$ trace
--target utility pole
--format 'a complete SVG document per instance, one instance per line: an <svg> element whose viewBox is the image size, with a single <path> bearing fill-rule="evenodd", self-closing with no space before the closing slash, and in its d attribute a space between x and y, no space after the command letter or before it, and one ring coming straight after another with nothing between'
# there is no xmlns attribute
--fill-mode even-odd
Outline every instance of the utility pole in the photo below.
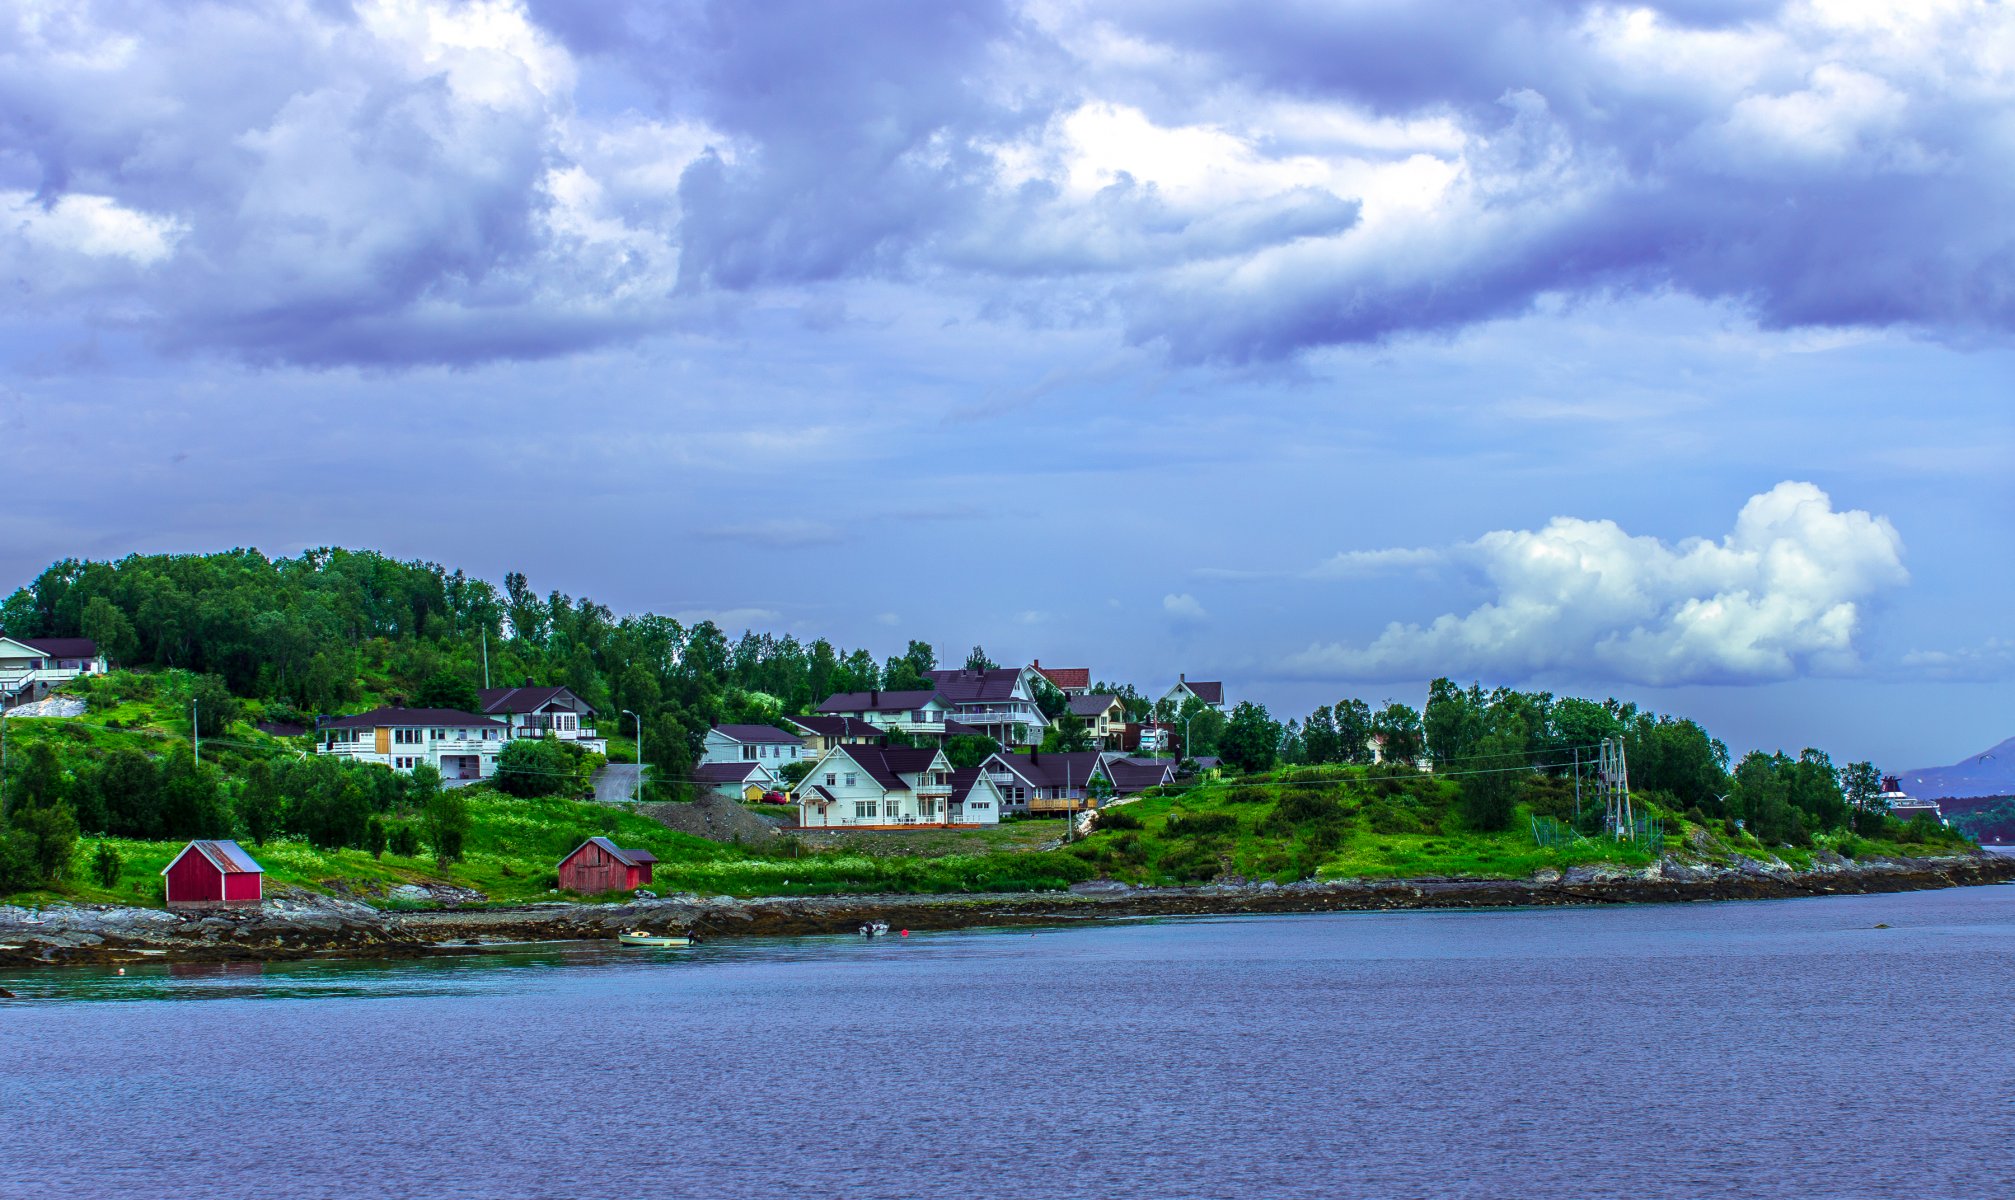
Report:
<svg viewBox="0 0 2015 1200"><path fill-rule="evenodd" d="M1581 789L1581 770L1579 758L1579 747L1574 748L1575 817L1577 830L1580 823L1582 798Z"/></svg>
<svg viewBox="0 0 2015 1200"><path fill-rule="evenodd" d="M200 761L200 734L198 722L198 700L192 697L191 706L192 736L192 755Z"/></svg>
<svg viewBox="0 0 2015 1200"><path fill-rule="evenodd" d="M0 821L4 821L6 810L6 766L7 762L6 749L6 720L4 712L0 712Z"/></svg>
<svg viewBox="0 0 2015 1200"><path fill-rule="evenodd" d="M486 626L481 630L482 636L482 655L484 679L484 689L489 689L491 685L489 663L487 652L487 630Z"/></svg>
<svg viewBox="0 0 2015 1200"><path fill-rule="evenodd" d="M1597 772L1597 787L1605 802L1605 826L1612 836L1619 840L1634 839L1635 829L1630 796L1624 745L1621 739L1604 738L1600 744Z"/></svg>

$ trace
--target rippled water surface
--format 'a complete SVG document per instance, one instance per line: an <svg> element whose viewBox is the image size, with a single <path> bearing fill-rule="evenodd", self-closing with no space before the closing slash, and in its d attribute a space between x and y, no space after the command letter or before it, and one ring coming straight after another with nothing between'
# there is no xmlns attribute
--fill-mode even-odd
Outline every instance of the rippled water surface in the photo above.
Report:
<svg viewBox="0 0 2015 1200"><path fill-rule="evenodd" d="M560 946L432 962L0 972L0 1084L0 1195L531 1197L1333 1197L1344 1196L2003 1197L2015 1194L2008 1164L2015 1103L2008 995L2015 978L2015 887L1869 897L1613 909L1294 916L852 939L723 942L668 952Z"/></svg>

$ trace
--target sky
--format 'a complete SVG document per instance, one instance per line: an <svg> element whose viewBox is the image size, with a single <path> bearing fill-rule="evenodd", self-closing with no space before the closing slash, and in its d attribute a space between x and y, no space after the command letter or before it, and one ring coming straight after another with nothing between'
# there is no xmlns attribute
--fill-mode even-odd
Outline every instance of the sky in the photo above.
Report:
<svg viewBox="0 0 2015 1200"><path fill-rule="evenodd" d="M1431 677L1626 699L1699 719L1737 750L1814 747L1898 769L1952 762L2015 733L2015 347L2015 10L1982 2L1323 2L621 3L288 0L241 4L0 0L0 589L65 556L362 546L641 610L893 651L922 637L949 663L980 643L997 659L1083 666L1158 694L1182 671L1291 717L1346 696L1419 703Z"/></svg>

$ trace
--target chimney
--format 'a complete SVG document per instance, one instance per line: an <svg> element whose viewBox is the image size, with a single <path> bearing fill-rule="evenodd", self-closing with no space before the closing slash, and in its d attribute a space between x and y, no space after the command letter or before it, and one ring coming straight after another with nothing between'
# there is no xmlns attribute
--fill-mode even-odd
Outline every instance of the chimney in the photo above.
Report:
<svg viewBox="0 0 2015 1200"><path fill-rule="evenodd" d="M879 694L878 690L870 690L870 709L877 707Z"/></svg>
<svg viewBox="0 0 2015 1200"><path fill-rule="evenodd" d="M1179 672L1178 678L1179 684L1186 683L1186 677L1183 673Z"/></svg>
<svg viewBox="0 0 2015 1200"><path fill-rule="evenodd" d="M525 677L523 686L528 689L534 686L532 678L528 676Z"/></svg>
<svg viewBox="0 0 2015 1200"><path fill-rule="evenodd" d="M1039 658L1033 660L1031 665L1033 669L1040 671L1040 663Z"/></svg>

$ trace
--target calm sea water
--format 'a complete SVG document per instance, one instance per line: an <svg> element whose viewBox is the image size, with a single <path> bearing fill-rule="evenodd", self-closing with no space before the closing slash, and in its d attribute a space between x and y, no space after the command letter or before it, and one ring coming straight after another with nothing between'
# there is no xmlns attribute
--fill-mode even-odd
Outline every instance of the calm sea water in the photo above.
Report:
<svg viewBox="0 0 2015 1200"><path fill-rule="evenodd" d="M15 1196L772 1197L1345 1197L1349 1196L1996 1197L2015 1195L2009 1146L2015 1115L2008 994L2015 977L2015 887L1871 897L1613 909L1346 915L1127 923L1065 929L711 944L688 952L562 947L450 961L0 974L21 999L0 1003L0 1194Z"/></svg>

